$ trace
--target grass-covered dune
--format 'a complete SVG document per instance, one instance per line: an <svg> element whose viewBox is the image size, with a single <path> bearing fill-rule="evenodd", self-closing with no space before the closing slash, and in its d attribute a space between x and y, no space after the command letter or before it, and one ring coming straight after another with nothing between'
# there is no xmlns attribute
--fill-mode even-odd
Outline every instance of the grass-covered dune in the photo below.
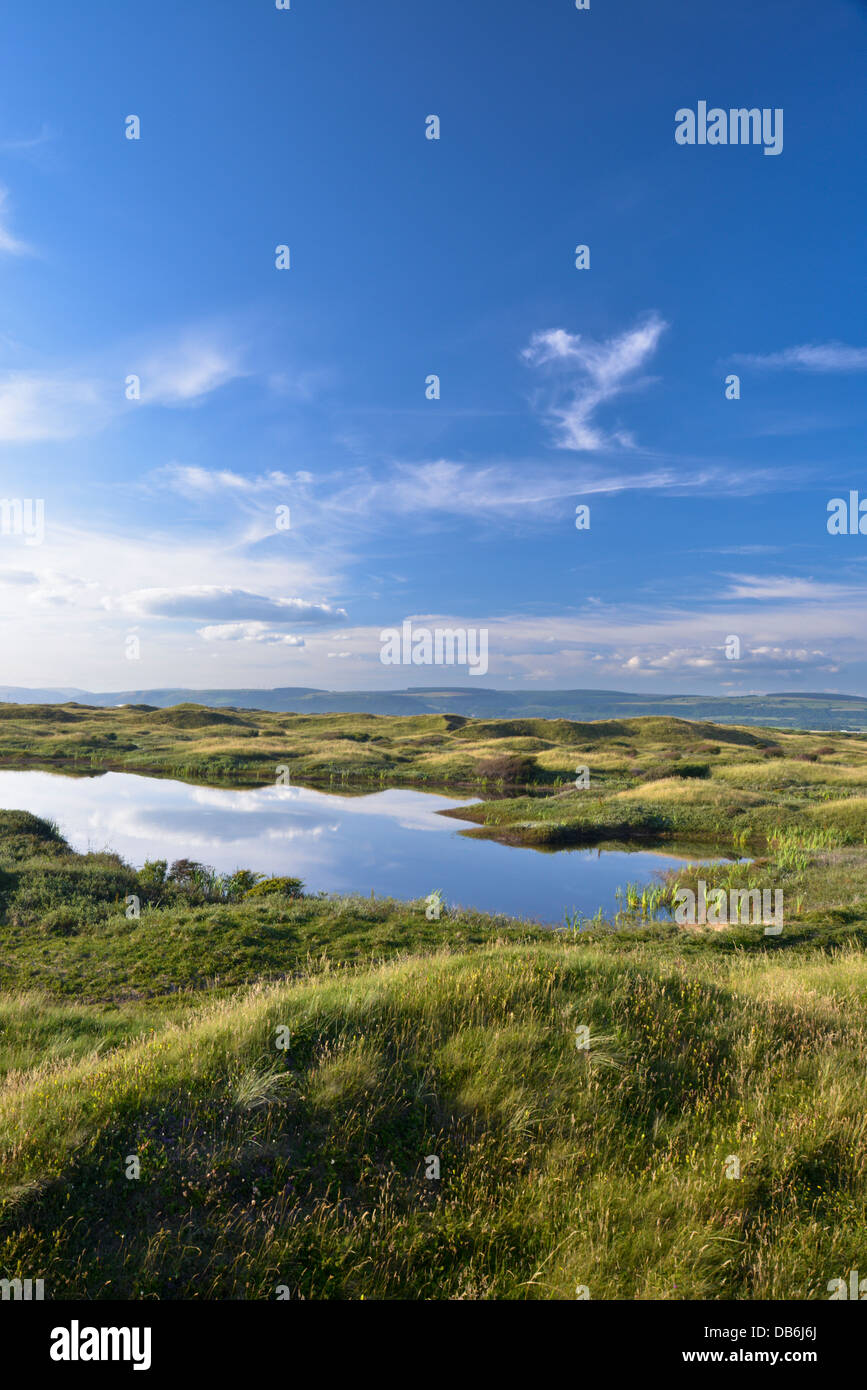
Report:
<svg viewBox="0 0 867 1390"><path fill-rule="evenodd" d="M534 754L542 773L561 773L564 755L571 759L573 778L542 797L518 788L450 814L478 822L481 834L544 848L609 840L673 839L725 849L762 849L781 835L797 833L806 844L862 846L867 840L867 740L858 735L727 728L669 719L645 718L569 727L570 744Z"/></svg>
<svg viewBox="0 0 867 1390"><path fill-rule="evenodd" d="M467 912L427 922L423 904L302 896L290 877L252 891L240 875L215 884L189 872L134 871L110 855L74 855L51 826L24 813L6 812L0 826L0 1277L42 1278L52 1298L574 1298L580 1285L595 1299L826 1299L827 1281L863 1264L867 1238L867 1127L863 1113L867 1035L867 855L856 849L793 852L790 844L762 866L708 865L709 876L757 873L802 898L799 917L776 939L751 926L711 932L621 917L614 926L560 934ZM140 897L141 917L127 919L124 904L130 894Z"/></svg>
<svg viewBox="0 0 867 1390"><path fill-rule="evenodd" d="M62 706L0 706L0 767L41 767L86 775L111 769L226 784L263 784L279 778L352 791L398 784L478 792L483 804L455 813L478 822L480 833L541 847L613 839L674 839L759 848L778 832L794 830L829 844L863 844L867 835L867 739L861 735L721 726L663 716L579 723L560 719L475 720L449 714L400 717L367 715L297 716L252 710L210 709L202 706L95 708L70 703ZM588 786L575 786L585 768Z"/></svg>
<svg viewBox="0 0 867 1390"><path fill-rule="evenodd" d="M109 709L74 704L39 706L0 705L0 767L41 766L83 774L110 769L186 778L199 781L259 784L275 780L277 767L286 767L292 779L341 784L367 789L389 783L492 786L525 781L550 784L557 774L527 756L527 749L555 749L562 738L568 748L572 725L555 720L548 738L528 738L523 730L546 721L520 721L496 726L455 716L292 715L255 710L215 709L190 704L166 708L138 705ZM564 751L563 769L570 767L569 756Z"/></svg>

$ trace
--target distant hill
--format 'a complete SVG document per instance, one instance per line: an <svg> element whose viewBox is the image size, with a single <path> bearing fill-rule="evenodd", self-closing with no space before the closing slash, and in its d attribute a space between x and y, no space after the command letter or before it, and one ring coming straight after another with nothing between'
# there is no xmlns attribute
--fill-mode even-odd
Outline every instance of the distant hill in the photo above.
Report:
<svg viewBox="0 0 867 1390"><path fill-rule="evenodd" d="M271 689L174 689L92 692L74 688L36 688L0 687L0 703L55 704L74 702L95 706L142 704L163 708L183 703L297 713L358 713L405 715L448 712L476 718L560 718L586 720L653 715L670 715L713 722L809 729L867 730L867 698L855 695L808 693L773 693L737 697L686 695L649 696L625 692L598 690L529 691L458 687L416 687L404 690L331 692L310 687L291 687Z"/></svg>

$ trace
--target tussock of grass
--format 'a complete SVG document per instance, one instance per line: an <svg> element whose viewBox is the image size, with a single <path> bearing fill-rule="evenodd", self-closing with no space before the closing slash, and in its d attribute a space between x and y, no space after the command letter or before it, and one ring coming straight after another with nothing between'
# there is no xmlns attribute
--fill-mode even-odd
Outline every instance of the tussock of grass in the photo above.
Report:
<svg viewBox="0 0 867 1390"><path fill-rule="evenodd" d="M650 787L646 784L615 793L613 799L618 802L647 802L651 799L655 802L671 802L705 807L731 809L748 806L759 806L767 804L767 798L758 794L713 783L708 783L702 779L688 780L673 777L654 781Z"/></svg>

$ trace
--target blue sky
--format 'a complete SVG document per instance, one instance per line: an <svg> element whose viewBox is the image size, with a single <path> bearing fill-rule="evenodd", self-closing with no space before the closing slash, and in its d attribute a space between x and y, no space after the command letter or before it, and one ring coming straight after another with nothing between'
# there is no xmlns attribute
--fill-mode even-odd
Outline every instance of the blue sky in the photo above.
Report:
<svg viewBox="0 0 867 1390"><path fill-rule="evenodd" d="M283 12L270 0L151 0L146 4L7 5L0 20L0 497L44 502L44 535L0 534L1 683L123 689L165 685L375 687L480 683L508 688L601 687L645 691L867 690L864 609L867 537L828 535L828 501L866 487L867 349L864 264L867 6L848 0L737 0L719 7L674 0L593 0L587 12L565 0L295 1ZM382 665L380 632L404 622L488 630L489 670L481 683L460 670ZM783 110L784 148L676 144L675 112L698 106ZM575 529L576 505L590 505L590 529ZM575 269L576 245L590 246L590 269ZM291 269L275 268L276 246L290 246ZM740 400L725 399L729 374L740 375ZM140 117L141 139L125 138L127 116ZM741 659L725 659L728 636L741 639ZM430 114L441 118L440 140L424 135ZM430 374L441 378L440 400L424 395ZM142 398L127 400L125 382L135 374ZM291 527L276 526L277 507L290 507Z"/></svg>

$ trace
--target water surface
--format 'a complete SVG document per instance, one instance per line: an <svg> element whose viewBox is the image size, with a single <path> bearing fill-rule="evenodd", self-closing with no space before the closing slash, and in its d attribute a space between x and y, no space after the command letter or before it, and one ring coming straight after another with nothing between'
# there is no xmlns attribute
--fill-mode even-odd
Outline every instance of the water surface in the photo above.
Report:
<svg viewBox="0 0 867 1390"><path fill-rule="evenodd" d="M212 788L112 771L95 777L69 777L43 771L0 771L0 805L53 819L76 851L111 850L138 868L147 859L196 859L226 873L240 867L303 878L308 892L324 891L418 899L440 889L447 903L560 924L567 908L591 916L600 906L606 913L616 911L615 890L629 881L652 882L658 871L688 862L675 854L646 851L563 849L548 853L461 836L461 827L472 824L436 814L442 808L468 805L472 802L413 790L391 789L360 796L343 796L295 786L233 789Z"/></svg>

